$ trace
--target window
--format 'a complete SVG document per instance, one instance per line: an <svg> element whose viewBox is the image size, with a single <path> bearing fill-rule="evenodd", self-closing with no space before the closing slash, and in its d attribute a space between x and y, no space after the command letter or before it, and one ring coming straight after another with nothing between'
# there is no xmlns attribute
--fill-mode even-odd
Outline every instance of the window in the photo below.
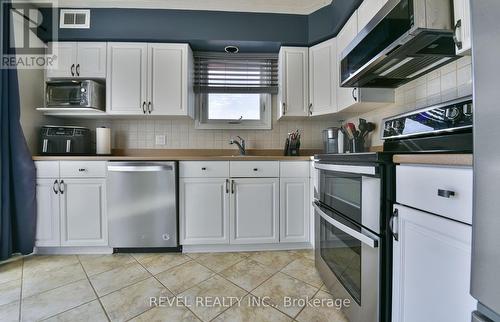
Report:
<svg viewBox="0 0 500 322"><path fill-rule="evenodd" d="M197 94L197 104L198 108L196 128L203 129L271 129L271 95L277 92L277 58L273 55L252 54L251 56L238 54L198 53L195 57L195 90Z"/></svg>

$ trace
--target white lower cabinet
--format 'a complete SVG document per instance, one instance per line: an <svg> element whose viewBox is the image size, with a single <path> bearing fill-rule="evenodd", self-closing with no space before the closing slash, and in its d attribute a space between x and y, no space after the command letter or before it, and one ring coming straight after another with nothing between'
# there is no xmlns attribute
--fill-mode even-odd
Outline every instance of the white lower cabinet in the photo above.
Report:
<svg viewBox="0 0 500 322"><path fill-rule="evenodd" d="M106 181L104 177L98 178L81 178L59 177L60 169L70 166L64 162L54 161L35 162L39 177L37 181L37 225L35 246L40 247L83 246L108 246L108 235L106 205ZM43 170L49 168L55 177L51 178L42 178L46 175ZM88 167L94 167L105 162L87 162ZM79 163L71 166L81 167L83 163Z"/></svg>
<svg viewBox="0 0 500 322"><path fill-rule="evenodd" d="M106 195L105 183L105 179L66 179L62 184L64 187L64 193L60 195L61 199L61 246L104 246L108 245L107 230L107 220L105 204Z"/></svg>
<svg viewBox="0 0 500 322"><path fill-rule="evenodd" d="M58 183L58 179L38 179L36 185L37 214L36 237L36 246L50 247L55 246L60 246L60 212Z"/></svg>
<svg viewBox="0 0 500 322"><path fill-rule="evenodd" d="M309 178L280 178L280 242L307 242L309 239L309 211L310 211Z"/></svg>
<svg viewBox="0 0 500 322"><path fill-rule="evenodd" d="M275 243L279 243L279 231L278 227L279 219L279 178L238 178L232 180L231 185L231 206L230 221L231 225L230 230L230 241L232 244Z"/></svg>
<svg viewBox="0 0 500 322"><path fill-rule="evenodd" d="M184 245L209 244L229 244L229 180L224 178L181 178L179 185L180 227L180 242Z"/></svg>

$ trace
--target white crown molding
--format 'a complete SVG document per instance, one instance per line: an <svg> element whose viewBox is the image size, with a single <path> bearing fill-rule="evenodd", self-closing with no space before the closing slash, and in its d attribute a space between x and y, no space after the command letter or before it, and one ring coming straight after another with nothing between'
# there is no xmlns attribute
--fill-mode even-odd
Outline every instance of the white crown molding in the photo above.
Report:
<svg viewBox="0 0 500 322"><path fill-rule="evenodd" d="M192 10L251 12L275 13L307 15L331 3L333 0L88 0L84 1L74 0L32 0L33 2L40 3L42 2L51 3L57 7L66 8L130 8L153 9L169 9Z"/></svg>

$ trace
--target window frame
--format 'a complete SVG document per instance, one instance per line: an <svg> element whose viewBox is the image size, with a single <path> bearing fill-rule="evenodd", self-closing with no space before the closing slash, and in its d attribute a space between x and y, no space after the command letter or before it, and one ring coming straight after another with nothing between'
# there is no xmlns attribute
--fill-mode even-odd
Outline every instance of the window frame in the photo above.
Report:
<svg viewBox="0 0 500 322"><path fill-rule="evenodd" d="M244 120L238 121L226 119L214 120L208 120L208 95L211 93L196 93L196 103L197 109L195 124L195 129L233 129L268 130L272 129L272 93L256 93L260 95L260 120Z"/></svg>

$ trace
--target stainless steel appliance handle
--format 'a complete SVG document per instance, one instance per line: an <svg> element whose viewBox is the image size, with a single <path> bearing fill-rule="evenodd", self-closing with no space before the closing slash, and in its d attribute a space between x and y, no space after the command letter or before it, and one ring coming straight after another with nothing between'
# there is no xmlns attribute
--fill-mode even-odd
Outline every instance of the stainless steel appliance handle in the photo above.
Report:
<svg viewBox="0 0 500 322"><path fill-rule="evenodd" d="M343 224L327 215L316 203L312 203L315 209L322 218L335 227L359 241L363 243L372 248L378 248L379 240L366 235L355 230Z"/></svg>
<svg viewBox="0 0 500 322"><path fill-rule="evenodd" d="M363 166L343 165L333 164L329 164L317 163L316 161L314 166L316 169L323 170L340 172L351 173L360 174L375 175L376 171L375 167L371 166Z"/></svg>
<svg viewBox="0 0 500 322"><path fill-rule="evenodd" d="M149 172L168 171L172 171L174 166L170 165L108 165L108 171L117 172Z"/></svg>

